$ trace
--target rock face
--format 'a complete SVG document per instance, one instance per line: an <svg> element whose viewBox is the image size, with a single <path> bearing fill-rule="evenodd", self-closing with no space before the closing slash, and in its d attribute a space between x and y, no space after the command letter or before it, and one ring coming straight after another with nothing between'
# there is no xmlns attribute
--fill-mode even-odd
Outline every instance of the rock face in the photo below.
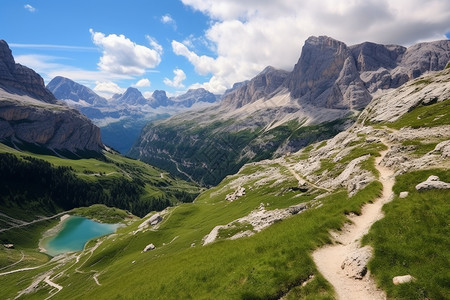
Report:
<svg viewBox="0 0 450 300"><path fill-rule="evenodd" d="M78 103L85 102L91 105L102 106L107 104L107 100L105 98L101 97L87 87L83 85L77 83L65 77L57 76L48 83L47 87L54 95L57 99L66 100L71 100Z"/></svg>
<svg viewBox="0 0 450 300"><path fill-rule="evenodd" d="M28 68L19 64L16 64L8 45L4 40L0 40L0 88L13 94L28 95L36 99L49 103L56 103L56 98L50 91L45 88L44 81L40 75Z"/></svg>
<svg viewBox="0 0 450 300"><path fill-rule="evenodd" d="M168 106L172 103L171 102L167 96L165 91L161 90L155 90L152 95L152 99L150 100L152 108L156 108L160 106Z"/></svg>
<svg viewBox="0 0 450 300"><path fill-rule="evenodd" d="M58 151L67 151L81 154L88 151L100 152L103 147L100 136L99 128L92 124L87 118L77 111L63 106L49 106L43 107L23 102L11 100L12 97L5 98L0 94L0 141L7 141L16 145L20 148L22 143L34 144L39 147L46 148Z"/></svg>
<svg viewBox="0 0 450 300"><path fill-rule="evenodd" d="M104 146L101 141L99 128L94 125L84 116L77 111L61 104L56 103L55 97L45 87L42 78L32 70L16 64L6 43L1 40L0 45L1 52L0 63L1 74L0 85L0 141L9 143L18 148L27 147L44 148L64 156L69 152L79 155L92 155L92 152L100 153ZM19 70L23 76L17 76ZM6 69L11 72L5 72Z"/></svg>
<svg viewBox="0 0 450 300"><path fill-rule="evenodd" d="M249 81L237 84L232 89L227 91L222 98L222 104L232 106L238 108L262 98L266 98L278 88L279 88L289 74L287 71L279 70L270 66L267 67L255 77Z"/></svg>
<svg viewBox="0 0 450 300"><path fill-rule="evenodd" d="M344 43L325 36L311 37L307 39L303 47L301 56L289 77L284 84L289 90L293 98L297 98L302 102L311 103L318 107L335 108L362 109L370 102L371 98L358 74L355 62L350 50Z"/></svg>

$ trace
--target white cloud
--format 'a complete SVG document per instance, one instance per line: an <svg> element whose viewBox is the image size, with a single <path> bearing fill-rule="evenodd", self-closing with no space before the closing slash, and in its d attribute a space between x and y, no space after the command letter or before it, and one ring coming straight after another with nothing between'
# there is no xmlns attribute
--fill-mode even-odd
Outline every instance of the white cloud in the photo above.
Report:
<svg viewBox="0 0 450 300"><path fill-rule="evenodd" d="M205 87L210 86L213 92L222 92L235 82L251 78L269 65L279 68L290 70L298 60L303 43L309 36L327 35L350 45L367 41L386 44L410 45L417 42L427 40L445 39L444 34L450 31L450 1L446 0L425 1L421 0L326 0L322 1L310 0L245 0L181 0L184 4L202 12L212 19L210 28L206 31L205 38L215 46L216 54L214 58L198 54L188 49L192 44L173 41L172 46L174 52L187 58L194 66L197 73L213 75L208 83L200 84Z"/></svg>
<svg viewBox="0 0 450 300"><path fill-rule="evenodd" d="M110 98L111 97L115 94L121 94L125 92L125 89L124 89L120 87L115 83L111 81L97 81L95 86L93 90L98 94L106 98Z"/></svg>
<svg viewBox="0 0 450 300"><path fill-rule="evenodd" d="M177 28L176 21L169 15L171 14L165 14L167 15L163 15L160 20L161 20L162 23L165 24L171 25L175 31Z"/></svg>
<svg viewBox="0 0 450 300"><path fill-rule="evenodd" d="M80 83L91 83L97 81L105 81L123 79L131 79L132 77L128 75L113 74L102 71L91 71L82 69L61 63L59 62L62 60L67 60L67 58L47 55L32 55L21 55L15 56L15 61L36 71L42 76L47 83L56 76L61 76L69 78Z"/></svg>
<svg viewBox="0 0 450 300"><path fill-rule="evenodd" d="M185 86L181 83L186 79L186 75L182 69L175 69L173 72L175 75L173 79L174 80L171 80L167 78L164 79L164 83L169 86L177 88L182 88Z"/></svg>
<svg viewBox="0 0 450 300"><path fill-rule="evenodd" d="M146 35L146 37L149 42L150 46L154 49L161 55L163 52L163 48L157 41L157 40L149 35Z"/></svg>
<svg viewBox="0 0 450 300"><path fill-rule="evenodd" d="M102 49L102 56L98 64L100 70L111 73L129 75L143 75L148 69L155 68L161 61L161 56L158 51L135 43L123 35L110 34L106 36L104 33L96 32L92 29L90 29L93 42Z"/></svg>
<svg viewBox="0 0 450 300"><path fill-rule="evenodd" d="M135 84L132 86L136 87L148 87L152 84L151 83L148 78L144 78L140 80Z"/></svg>
<svg viewBox="0 0 450 300"><path fill-rule="evenodd" d="M29 4L25 4L27 5L24 5L24 8L30 12L34 13L36 10L37 9Z"/></svg>

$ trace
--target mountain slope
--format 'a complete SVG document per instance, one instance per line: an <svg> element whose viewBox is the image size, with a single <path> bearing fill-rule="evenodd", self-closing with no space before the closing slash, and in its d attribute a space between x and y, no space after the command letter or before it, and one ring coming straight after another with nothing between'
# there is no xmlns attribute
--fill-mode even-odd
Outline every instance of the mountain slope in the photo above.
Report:
<svg viewBox="0 0 450 300"><path fill-rule="evenodd" d="M131 156L168 170L173 174L188 179L187 174L200 184L215 185L228 174L233 174L245 163L275 157L298 150L313 142L329 138L350 126L358 113L376 96L401 85L425 72L443 69L450 53L450 44L449 40L418 44L407 49L401 46L366 43L349 47L342 42L324 36L309 38L304 45L298 62L291 73L269 67L249 81L239 83L225 93L220 104L205 110L187 112L162 121L151 123L144 128L139 139L129 152Z"/></svg>

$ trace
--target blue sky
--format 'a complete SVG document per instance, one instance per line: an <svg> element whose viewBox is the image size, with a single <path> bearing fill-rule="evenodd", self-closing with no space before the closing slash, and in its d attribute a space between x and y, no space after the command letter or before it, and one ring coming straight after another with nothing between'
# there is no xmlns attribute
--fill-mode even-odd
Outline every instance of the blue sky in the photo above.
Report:
<svg viewBox="0 0 450 300"><path fill-rule="evenodd" d="M304 39L312 35L327 35L351 44L367 41L401 44L407 46L419 41L426 41L447 38L450 31L450 0L400 0L396 1L380 0L302 0L131 0L124 1L98 0L0 0L0 38L8 42L17 61L34 69L43 76L46 82L58 75L65 76L88 86L106 97L125 90L128 86L135 86L148 96L156 89L166 90L171 94L177 94L185 91L189 88L204 87L215 93L221 93L235 82L251 78L268 65L290 70L298 59Z"/></svg>

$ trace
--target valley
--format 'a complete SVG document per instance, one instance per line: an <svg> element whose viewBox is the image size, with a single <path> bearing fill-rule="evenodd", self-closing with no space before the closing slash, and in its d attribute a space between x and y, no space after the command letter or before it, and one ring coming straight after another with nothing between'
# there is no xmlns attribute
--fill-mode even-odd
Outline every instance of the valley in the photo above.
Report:
<svg viewBox="0 0 450 300"><path fill-rule="evenodd" d="M26 67L16 64L6 43L0 44L8 74L0 72L0 299L449 299L450 228L450 42L448 40L418 44L408 47L367 43L350 46L328 37L309 37L291 73L268 66L253 79L233 85L216 104L217 97L205 90L188 90L186 94L168 98L163 91L155 91L150 100L132 87L108 100L97 98L93 91L60 76L53 84L67 95L75 95L70 107L44 87L42 78ZM128 114L141 108L154 113L157 107L185 107L167 119L148 122L128 154L134 158L123 156L101 139L100 129L76 109L103 113L112 108L105 101L116 101L115 113L125 107L129 117L134 118L139 125L142 119ZM64 218L103 222L116 231L90 239L81 250L45 253L46 238L63 227ZM33 84L14 74L26 71ZM183 111L196 103L202 102L197 109Z"/></svg>

